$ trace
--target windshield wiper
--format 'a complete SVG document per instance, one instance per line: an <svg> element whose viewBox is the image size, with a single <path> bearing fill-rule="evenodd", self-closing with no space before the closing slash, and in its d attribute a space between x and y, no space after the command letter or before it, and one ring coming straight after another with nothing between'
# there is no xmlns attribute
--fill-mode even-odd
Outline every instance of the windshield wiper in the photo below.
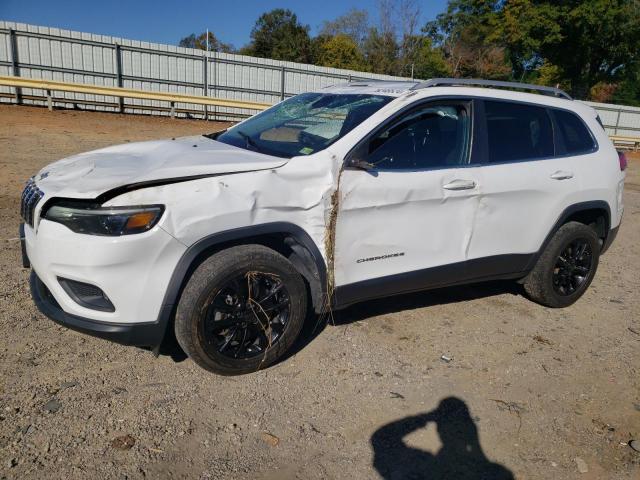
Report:
<svg viewBox="0 0 640 480"><path fill-rule="evenodd" d="M246 144L246 148L253 147L254 150L259 151L259 147L256 143L249 135L244 132L240 130L236 130L236 134L237 133L245 140Z"/></svg>

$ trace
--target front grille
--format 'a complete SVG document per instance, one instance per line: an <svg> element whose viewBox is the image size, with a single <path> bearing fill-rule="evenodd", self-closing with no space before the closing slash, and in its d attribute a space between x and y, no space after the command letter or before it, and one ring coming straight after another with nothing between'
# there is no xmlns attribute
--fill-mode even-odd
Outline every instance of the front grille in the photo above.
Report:
<svg viewBox="0 0 640 480"><path fill-rule="evenodd" d="M40 200L43 198L44 194L36 185L34 180L30 179L27 183L21 197L21 216L27 224L33 227L34 225L34 215L35 209Z"/></svg>

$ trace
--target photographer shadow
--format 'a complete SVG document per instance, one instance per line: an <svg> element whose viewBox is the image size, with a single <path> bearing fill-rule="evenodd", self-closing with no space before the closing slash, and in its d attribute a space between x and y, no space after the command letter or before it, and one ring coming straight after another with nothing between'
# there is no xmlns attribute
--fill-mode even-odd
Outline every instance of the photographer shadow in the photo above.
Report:
<svg viewBox="0 0 640 480"><path fill-rule="evenodd" d="M442 479L471 480L510 480L514 478L512 472L501 465L488 460L480 446L477 429L464 401L454 397L450 397L442 400L436 409L430 412L404 418L390 423L377 430L371 437L371 442L374 452L374 467L384 480L438 480ZM435 454L408 446L404 440L406 436L425 427L432 422L436 425L442 448Z"/></svg>

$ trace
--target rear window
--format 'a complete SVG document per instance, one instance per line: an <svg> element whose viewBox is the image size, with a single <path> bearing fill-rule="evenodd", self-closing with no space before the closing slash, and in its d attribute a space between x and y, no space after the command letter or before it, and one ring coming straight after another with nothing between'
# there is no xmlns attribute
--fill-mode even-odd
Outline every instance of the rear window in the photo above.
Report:
<svg viewBox="0 0 640 480"><path fill-rule="evenodd" d="M554 156L554 146L552 122L545 108L509 102L491 101L484 101L487 126L488 150L490 163L517 161L523 161Z"/></svg>
<svg viewBox="0 0 640 480"><path fill-rule="evenodd" d="M576 115L570 112L562 110L553 110L554 115L564 143L564 153L570 155L585 153L593 150L595 147L594 141L589 131L583 121Z"/></svg>

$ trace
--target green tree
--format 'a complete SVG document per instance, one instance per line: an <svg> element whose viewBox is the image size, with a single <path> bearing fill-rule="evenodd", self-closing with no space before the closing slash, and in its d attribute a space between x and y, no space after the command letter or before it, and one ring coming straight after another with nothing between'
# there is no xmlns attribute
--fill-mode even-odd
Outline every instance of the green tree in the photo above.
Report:
<svg viewBox="0 0 640 480"><path fill-rule="evenodd" d="M393 17L393 11L398 19L395 23L397 24L395 30L399 30L399 37L398 74L402 76L408 76L412 71L414 78L420 51L423 47L423 36L418 33L420 29L419 24L421 15L419 6L416 0L395 0L395 4L388 5L386 9L390 11L387 15Z"/></svg>
<svg viewBox="0 0 640 480"><path fill-rule="evenodd" d="M562 68L557 65L553 64L547 59L543 59L538 66L529 77L533 83L541 85L559 87L563 89L568 90L570 87L566 80L566 76Z"/></svg>
<svg viewBox="0 0 640 480"><path fill-rule="evenodd" d="M504 5L503 9L495 23L495 29L492 35L493 40L500 39L505 43L512 66L514 78L520 80L527 78L543 78L547 75L553 73L549 69L551 64L547 59L544 67L545 59L541 50L543 46L562 40L561 28L558 19L560 12L557 7L548 3L539 3L535 6L531 0L508 0ZM553 82L562 81L555 76L549 80ZM535 71L543 67L545 74ZM552 66L557 70L557 66Z"/></svg>
<svg viewBox="0 0 640 480"><path fill-rule="evenodd" d="M416 56L412 60L414 67L414 78L427 79L432 78L447 77L451 75L451 70L450 66L447 62L441 49L433 47L431 39L424 37L419 37L419 45Z"/></svg>
<svg viewBox="0 0 640 480"><path fill-rule="evenodd" d="M264 58L307 63L311 61L311 40L309 36L309 27L300 24L296 16L291 10L275 9L260 16L252 30L250 45L242 49L241 53Z"/></svg>
<svg viewBox="0 0 640 480"><path fill-rule="evenodd" d="M592 87L597 84L623 80L632 70L627 67L640 59L640 0L567 0L563 1L547 0L506 0L502 14L503 36L515 64L526 67L527 63L535 64L546 58L551 64L560 66L573 95L579 98L587 98Z"/></svg>
<svg viewBox="0 0 640 480"><path fill-rule="evenodd" d="M635 106L640 106L640 61L626 66L622 81L618 83L610 101L613 103Z"/></svg>
<svg viewBox="0 0 640 480"><path fill-rule="evenodd" d="M458 77L511 78L512 70L504 47L495 32L502 5L500 0L450 0L446 11L438 15L434 21L427 23L423 30L432 40L436 46L441 48L450 67L452 76Z"/></svg>
<svg viewBox="0 0 640 480"><path fill-rule="evenodd" d="M207 46L207 33L204 32L199 35L191 34L188 36L181 39L179 43L179 47L191 48L203 50L206 50ZM234 52L234 47L230 44L223 43L217 38L213 32L209 31L209 51L229 53Z"/></svg>
<svg viewBox="0 0 640 480"><path fill-rule="evenodd" d="M398 57L399 47L394 35L390 31L382 32L373 26L369 31L364 43L363 50L368 70L377 73L395 75L398 69Z"/></svg>
<svg viewBox="0 0 640 480"><path fill-rule="evenodd" d="M355 41L351 37L344 34L339 34L328 38L324 37L324 41L320 44L319 49L316 54L317 56L315 61L322 66L355 70L364 70L366 67L364 57Z"/></svg>
<svg viewBox="0 0 640 480"><path fill-rule="evenodd" d="M367 11L352 8L345 14L331 21L324 21L323 25L318 36L327 37L332 37L343 34L349 37L355 42L358 47L362 47L366 38L369 27L369 16Z"/></svg>

